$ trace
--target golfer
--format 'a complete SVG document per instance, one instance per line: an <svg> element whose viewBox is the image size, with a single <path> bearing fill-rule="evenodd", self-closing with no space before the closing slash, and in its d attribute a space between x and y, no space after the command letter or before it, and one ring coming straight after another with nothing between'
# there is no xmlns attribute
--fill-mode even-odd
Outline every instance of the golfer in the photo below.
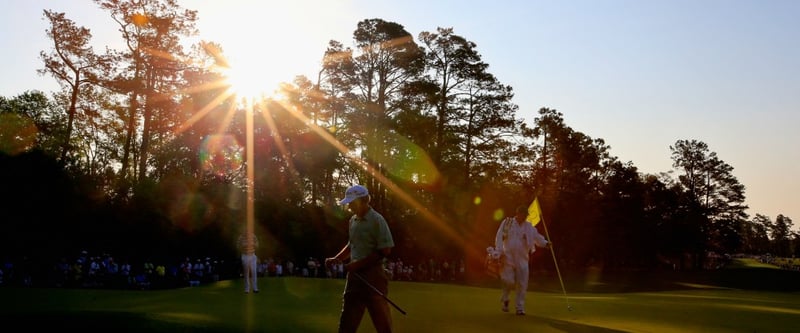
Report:
<svg viewBox="0 0 800 333"><path fill-rule="evenodd" d="M540 234L532 224L526 221L527 213L527 206L518 206L515 216L504 219L497 231L495 242L495 249L501 253L503 265L500 272L500 277L502 285L502 311L509 312L509 295L512 289L515 293L515 306L517 315L525 315L525 298L529 277L529 255L535 252L536 246L545 247L549 245L548 241Z"/></svg>
<svg viewBox="0 0 800 333"><path fill-rule="evenodd" d="M249 293L252 289L253 293L258 293L259 291L257 280L258 275L257 270L258 259L256 253L259 243L257 236L253 232L245 230L239 237L236 245L241 253L241 261L243 270L244 286L244 293Z"/></svg>
<svg viewBox="0 0 800 333"><path fill-rule="evenodd" d="M354 185L347 189L344 197L338 204L346 205L353 214L349 221L349 242L334 256L325 260L326 267L349 258L349 262L344 266L347 272L343 298L343 302L338 329L338 333L352 333L356 332L366 309L369 313L376 331L380 333L392 332L389 304L384 296L388 294L388 278L382 264L383 258L387 257L394 246L393 239L388 225L383 216L373 209L370 205L370 196L366 187L359 185Z"/></svg>

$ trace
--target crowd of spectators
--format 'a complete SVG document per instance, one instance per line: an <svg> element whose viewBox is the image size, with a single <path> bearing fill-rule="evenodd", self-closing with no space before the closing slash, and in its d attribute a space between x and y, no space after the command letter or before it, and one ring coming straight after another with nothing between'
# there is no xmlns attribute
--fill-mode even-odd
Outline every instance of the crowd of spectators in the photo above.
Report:
<svg viewBox="0 0 800 333"><path fill-rule="evenodd" d="M770 264L775 265L785 270L800 271L800 258L796 258L792 257L791 258L781 257L776 257L769 254L758 256L758 260L762 263Z"/></svg>
<svg viewBox="0 0 800 333"><path fill-rule="evenodd" d="M438 260L434 258L422 260L415 264L406 263L400 258L392 258L385 261L384 266L390 279L401 281L431 281L435 282L446 281L463 281L466 267L463 259L457 260ZM277 276L292 276L326 278L344 278L346 273L342 262L327 267L321 263L319 259L311 257L299 266L290 260L283 262L270 258L265 259L259 264L258 275L270 277Z"/></svg>
<svg viewBox="0 0 800 333"><path fill-rule="evenodd" d="M9 285L47 287L80 288L148 289L155 288L159 289L198 285L204 282L210 282L233 277L236 267L225 260L208 257L192 259L188 257L178 260L153 260L149 258L135 260L119 259L109 253L91 254L85 250L71 257L63 256L54 263L36 262L25 256L16 259L5 258L0 269L0 285Z"/></svg>
<svg viewBox="0 0 800 333"><path fill-rule="evenodd" d="M193 258L188 256L177 259L138 259L118 258L108 253L100 253L94 254L84 250L74 256L63 256L54 263L35 262L28 257L4 258L0 266L0 286L10 285L32 287L83 288L142 289L161 289L197 286L201 284L241 277L241 262L235 258L220 258L209 256ZM463 280L465 271L464 260L437 260L432 258L414 263L406 263L400 258L386 259L384 266L391 280L443 282ZM318 259L313 257L298 261L269 257L259 261L258 270L259 277L280 277L289 276L315 278L344 278L346 273L342 262L336 265L326 266Z"/></svg>

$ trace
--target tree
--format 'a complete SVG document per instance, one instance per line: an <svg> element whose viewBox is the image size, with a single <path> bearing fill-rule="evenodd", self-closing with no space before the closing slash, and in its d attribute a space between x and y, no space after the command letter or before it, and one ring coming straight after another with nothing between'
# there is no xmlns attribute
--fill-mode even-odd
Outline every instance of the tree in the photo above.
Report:
<svg viewBox="0 0 800 333"><path fill-rule="evenodd" d="M17 113L8 112L4 110L6 102L3 98L0 101L0 152L9 155L15 155L29 150L33 148L35 144L37 133L36 127L31 120Z"/></svg>
<svg viewBox="0 0 800 333"><path fill-rule="evenodd" d="M681 190L666 172L659 175L647 174L642 176L645 193L643 205L644 221L651 226L651 232L659 236L654 239L652 245L656 252L655 258L660 259L672 268L672 264L677 266L683 258L685 243L692 241L691 234L686 232L679 221L681 217L685 215L685 208L681 203Z"/></svg>
<svg viewBox="0 0 800 333"><path fill-rule="evenodd" d="M744 223L740 234L743 240L743 244L741 250L744 253L759 254L763 254L770 251L770 247L769 230L773 229L773 224L769 217L761 214L756 214L753 219Z"/></svg>
<svg viewBox="0 0 800 333"><path fill-rule="evenodd" d="M613 240L603 247L597 249L596 259L601 261L607 267L615 268L630 267L648 268L653 266L657 257L657 244L658 236L654 221L648 218L645 208L647 189L646 185L640 177L637 169L630 162L626 164L615 162L609 167L607 180L601 185L599 203L601 216L596 231L607 239Z"/></svg>
<svg viewBox="0 0 800 333"><path fill-rule="evenodd" d="M740 240L730 238L738 232L738 227L747 217L745 210L747 206L743 204L745 199L744 192L745 188L732 173L733 168L718 158L716 153L709 150L708 145L701 141L693 140L678 140L670 149L672 153L673 167L684 172L679 177L679 182L685 191L692 216L699 217L694 227L709 240L706 244L698 245L697 251L713 250L727 253L737 249L725 247L730 246L738 247ZM701 257L702 252L698 252L696 256Z"/></svg>
<svg viewBox="0 0 800 333"><path fill-rule="evenodd" d="M283 99L265 98L254 103L254 156L244 156L245 107L220 83L224 75L213 70L224 61L221 45L204 41L194 47L195 54L185 54L181 45L194 30L195 12L182 10L173 0L95 0L118 24L127 48L101 56L89 52L89 33L57 13L45 12L56 49L43 55L46 73L56 76L65 88L50 99L36 91L8 99L0 97L0 165L8 182L22 184L38 173L50 174L32 185L11 186L6 193L19 196L4 208L14 206L12 230L34 234L37 229L68 231L81 241L136 253L152 244L165 244L158 250L201 252L206 246L223 251L232 225L243 220L242 197L249 183L243 163L246 157L255 159L254 191L257 223L275 242L274 253L309 256L336 249L346 237L343 209L329 207L347 184L358 182L370 187L376 207L384 212L399 242L397 254L406 257L466 255L466 260L483 259L483 247L497 228L498 215L538 197L555 243L565 267L580 269L593 262L613 267L648 267L657 257L701 258L706 250L791 253L798 245L791 219L782 215L774 223L761 214L746 222L743 187L733 175L733 170L702 142L682 140L670 147L677 174L640 175L632 162L622 163L610 154L609 144L569 127L560 111L542 107L530 128L518 117L513 90L492 74L473 43L446 27L419 34L419 46L401 24L377 19L361 20L353 34L353 49L331 40L315 83L303 76L283 86ZM57 209L28 214L30 199L47 190L47 201ZM2 238L17 248L32 237L16 239L13 231ZM78 224L58 224L48 219L66 214ZM100 243L83 231L113 235ZM122 201L110 200L113 185ZM601 243L596 234L613 239L611 244ZM20 197L17 188L31 190ZM69 201L75 192L85 197ZM113 64L113 74L104 70Z"/></svg>
<svg viewBox="0 0 800 333"><path fill-rule="evenodd" d="M290 140L289 146L293 154L293 164L301 177L305 177L304 186L310 194L310 201L324 205L322 206L333 204L334 184L333 176L335 171L341 167L341 161L338 157L337 149L332 141L336 132L334 107L331 101L320 89L319 83L315 84L303 76L298 76L295 80L293 85L285 84L281 87L282 93L287 99L280 104L293 110L288 114L294 114L296 118L300 117L305 122L305 129L302 125L298 130L297 135Z"/></svg>
<svg viewBox="0 0 800 333"><path fill-rule="evenodd" d="M53 41L53 48L49 52L41 51L40 55L44 62L44 69L39 70L39 74L50 74L56 79L69 97L67 108L67 124L60 159L64 162L71 148L70 144L79 98L85 89L91 89L91 85L98 83L98 78L105 74L109 69L108 58L95 54L89 43L92 36L90 30L84 27L77 27L73 21L66 18L64 13L58 13L48 10L44 10L44 16L50 21L50 28L46 30L48 37Z"/></svg>
<svg viewBox="0 0 800 333"><path fill-rule="evenodd" d="M387 190L375 175L387 176L384 163L390 153L391 145L386 140L397 133L393 125L393 119L402 108L398 107L404 87L417 78L424 66L423 54L411 35L399 24L378 19L367 19L358 23L353 35L356 51L344 49L340 43L331 43L326 56L327 60L324 64L327 74L326 79L338 88L339 95L349 104L345 109L343 126L352 138L341 137L354 151L361 151L360 158L378 173L370 177L368 172L360 171L361 177L371 192L374 204L378 207L385 207Z"/></svg>
<svg viewBox="0 0 800 333"><path fill-rule="evenodd" d="M193 63L182 72L186 87L193 87L185 91L177 107L175 118L184 120L178 125L171 127L174 138L163 145L160 151L159 168L155 169L155 179L170 174L189 174L202 180L204 184L220 183L244 186L244 172L242 163L244 150L229 129L233 113L237 111L237 100L230 93L224 83L224 76L216 69L227 65L221 46L218 43L203 41L192 47L191 58Z"/></svg>
<svg viewBox="0 0 800 333"><path fill-rule="evenodd" d="M124 115L126 126L125 137L121 167L121 195L127 195L127 179L132 174L132 181L145 178L149 169L149 157L154 147L154 139L158 139L162 142L168 142L173 139L170 130L176 128L182 123L182 119L170 119L175 113L178 103L175 99L182 87L183 59L185 55L180 41L180 36L190 36L196 33L195 24L197 17L196 11L184 10L173 0L93 0L103 9L109 12L119 27L127 47L126 51L120 53L120 60L126 60L128 64L109 85L116 91L129 95L128 112ZM139 133L141 139L134 155L139 164L131 170L131 156L134 151L134 144Z"/></svg>
<svg viewBox="0 0 800 333"><path fill-rule="evenodd" d="M12 98L7 98L0 96L0 151L10 155L15 155L35 149L39 149L51 156L57 156L63 142L64 123L62 113L59 108L40 91L28 91Z"/></svg>
<svg viewBox="0 0 800 333"><path fill-rule="evenodd" d="M770 234L773 245L773 250L772 254L776 256L789 257L792 255L792 251L791 242L793 238L792 231L793 223L792 219L781 214L776 217L775 221L770 230Z"/></svg>
<svg viewBox="0 0 800 333"><path fill-rule="evenodd" d="M549 215L551 220L560 221L553 224L551 230L554 242L575 245L562 249L565 257L575 265L581 266L594 258L598 247L596 235L604 228L600 203L602 186L613 173L616 160L608 154L609 147L601 140L595 140L583 133L574 130L565 124L562 113L543 107L534 122L535 126L531 131L534 138L542 138L542 145L532 148L540 153L534 156L541 158L535 168L535 174L531 178L534 185L529 191L540 199L543 212L554 212Z"/></svg>
<svg viewBox="0 0 800 333"><path fill-rule="evenodd" d="M453 125L458 124L456 116L465 113L455 101L458 96L468 94L468 81L476 81L478 75L484 74L488 65L481 62L481 58L476 49L476 44L454 34L453 29L439 27L436 33L428 32L419 33L419 39L424 46L427 69L431 77L430 82L437 89L432 101L434 109L435 123L431 154L433 161L437 164L441 164L444 151L453 145L446 142L449 133L455 129Z"/></svg>
<svg viewBox="0 0 800 333"><path fill-rule="evenodd" d="M434 32L423 32L418 35L425 54L426 66L424 78L413 83L411 95L416 96L415 103L407 103L415 116L399 118L407 124L402 130L430 153L431 160L438 168L442 176L432 187L439 190L432 193L432 206L439 214L464 223L454 223L454 227L463 233L472 230L477 219L474 205L469 205L471 194L476 194L488 181L500 184L516 184L516 175L531 156L524 151L526 144L516 145L525 125L516 116L518 108L512 101L514 96L512 87L503 84L487 70L489 65L483 61L476 44L454 33L453 28L439 28Z"/></svg>

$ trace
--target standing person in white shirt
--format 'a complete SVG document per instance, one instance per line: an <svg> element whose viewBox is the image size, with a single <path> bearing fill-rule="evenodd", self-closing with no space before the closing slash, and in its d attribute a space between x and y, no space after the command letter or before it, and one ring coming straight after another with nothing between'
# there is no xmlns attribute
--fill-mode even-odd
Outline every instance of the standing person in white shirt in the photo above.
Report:
<svg viewBox="0 0 800 333"><path fill-rule="evenodd" d="M252 231L245 231L238 237L237 245L241 254L244 282L244 292L248 294L251 290L255 293L259 292L257 281L258 271L258 259L256 253L259 243L257 236Z"/></svg>
<svg viewBox="0 0 800 333"><path fill-rule="evenodd" d="M515 306L517 315L525 315L525 299L529 278L529 255L535 252L536 246L543 247L548 247L549 243L526 218L528 213L527 206L518 206L514 217L507 217L500 225L497 232L495 242L495 249L501 253L503 265L500 272L500 277L502 284L502 293L501 297L502 311L509 312L510 291L515 291Z"/></svg>

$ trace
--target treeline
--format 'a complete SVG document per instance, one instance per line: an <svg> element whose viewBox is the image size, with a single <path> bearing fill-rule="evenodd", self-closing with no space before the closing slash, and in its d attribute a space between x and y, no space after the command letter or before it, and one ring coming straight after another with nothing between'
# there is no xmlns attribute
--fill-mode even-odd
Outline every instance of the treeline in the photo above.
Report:
<svg viewBox="0 0 800 333"><path fill-rule="evenodd" d="M608 144L569 127L558 110L543 107L529 124L520 117L512 89L492 74L473 43L446 27L414 36L398 23L371 18L357 23L351 46L331 40L316 78L299 77L282 86L280 94L244 101L229 91L222 69L228 66L221 43L205 41L186 47L185 41L196 33L197 12L180 8L174 0L94 1L119 27L122 49L97 53L91 45L92 32L67 18L66 14L44 10L52 47L41 52L43 74L51 76L63 88L51 96L32 90L11 98L0 97L0 169L3 215L0 248L5 256L21 253L45 257L80 248L133 255L234 253L233 242L247 217L247 202L252 194L256 229L262 239L264 256L303 257L335 253L347 240L346 211L334 204L347 186L358 182L370 188L374 207L385 215L395 235L396 255L405 258L465 258L472 268L482 261L485 247L491 244L500 219L518 205L528 205L538 196L560 265L572 270L599 263L608 268L650 268L668 260L686 268L700 268L708 253L771 253L782 257L796 254L800 245L790 217L747 216L744 187L733 174L733 167L721 160L704 142L681 138L670 147L674 170L656 175L640 173L634 165L611 155Z"/></svg>

